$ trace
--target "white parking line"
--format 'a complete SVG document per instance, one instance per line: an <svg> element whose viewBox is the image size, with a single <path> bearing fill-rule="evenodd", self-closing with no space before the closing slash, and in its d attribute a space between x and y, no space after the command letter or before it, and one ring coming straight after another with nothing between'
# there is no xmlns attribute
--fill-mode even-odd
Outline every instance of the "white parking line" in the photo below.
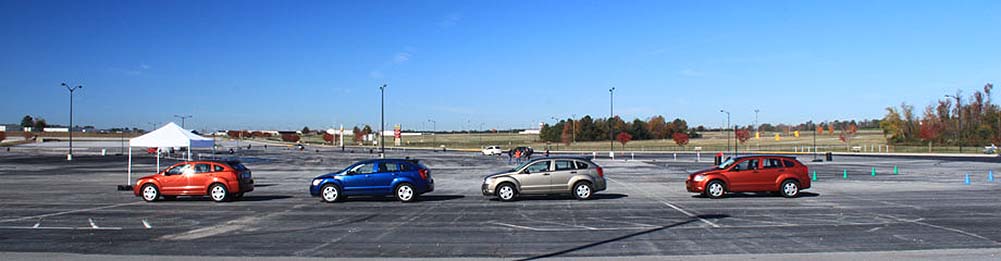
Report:
<svg viewBox="0 0 1001 261"><path fill-rule="evenodd" d="M617 181L617 180L606 177L606 181L607 180L614 182L621 185L625 185L630 187L645 194L650 197L660 202L673 209L674 209L691 218L695 218L706 224L710 225L714 228L722 227L721 226L713 222L698 216L686 210L679 207L671 202L658 197L648 192L633 185Z"/></svg>
<svg viewBox="0 0 1001 261"><path fill-rule="evenodd" d="M113 208L130 205L140 204L144 202L133 202L131 203L125 203L92 208L73 210L39 215L8 219L0 220L0 223L14 222L27 220L34 219L39 219L56 216L76 213L92 211Z"/></svg>

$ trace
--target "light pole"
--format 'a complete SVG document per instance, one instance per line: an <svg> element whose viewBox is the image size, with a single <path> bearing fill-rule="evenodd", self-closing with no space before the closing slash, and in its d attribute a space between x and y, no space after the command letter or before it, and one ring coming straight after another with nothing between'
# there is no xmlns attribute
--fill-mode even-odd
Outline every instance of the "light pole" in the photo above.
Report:
<svg viewBox="0 0 1001 261"><path fill-rule="evenodd" d="M957 103L957 142L959 146L959 152L962 153L963 149L963 143L962 136L963 138L962 129L962 113L961 115L962 110L961 97L958 91L956 95L945 95L946 98L952 98L956 99Z"/></svg>
<svg viewBox="0 0 1001 261"><path fill-rule="evenodd" d="M614 93L615 87L613 87L609 89L610 97L610 108L609 125L610 147L610 156L615 154L614 153L614 121L613 123L614 115L614 109L613 111L614 105Z"/></svg>
<svg viewBox="0 0 1001 261"><path fill-rule="evenodd" d="M721 109L720 111L721 113L725 113L727 116L727 125L724 129L725 132L726 130L726 129L730 127L730 112ZM726 134L727 142L727 151L730 151L730 134L727 130Z"/></svg>
<svg viewBox="0 0 1001 261"><path fill-rule="evenodd" d="M185 125L185 121L187 118L191 118L194 116L190 115L174 115L174 117L179 118L182 120L182 128L186 128Z"/></svg>
<svg viewBox="0 0 1001 261"><path fill-rule="evenodd" d="M385 117L384 116L385 105L384 101L384 91L388 84L384 84L380 87L379 87L381 95L381 120L380 135L379 133L380 139L380 158L384 158L385 156L385 152L384 147L385 149L384 128L385 128L384 121Z"/></svg>
<svg viewBox="0 0 1001 261"><path fill-rule="evenodd" d="M72 160L73 148L73 95L74 91L78 89L82 89L83 87L82 85L78 85L75 87L71 87L65 83L62 83L61 86L65 87L69 91L70 95L69 123L68 133L69 135L69 150L67 156L68 161ZM44 131L43 129L38 131Z"/></svg>

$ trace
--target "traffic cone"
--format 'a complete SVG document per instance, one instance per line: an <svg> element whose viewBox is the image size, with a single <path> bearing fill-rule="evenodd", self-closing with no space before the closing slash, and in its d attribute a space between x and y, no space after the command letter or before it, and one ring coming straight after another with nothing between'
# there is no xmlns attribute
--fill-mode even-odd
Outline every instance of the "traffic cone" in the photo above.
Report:
<svg viewBox="0 0 1001 261"><path fill-rule="evenodd" d="M900 174L899 173L899 171L898 166L895 165L893 170L893 174L896 175Z"/></svg>
<svg viewBox="0 0 1001 261"><path fill-rule="evenodd" d="M965 177L965 181L963 182L967 185L970 185L971 184L970 175L968 172Z"/></svg>
<svg viewBox="0 0 1001 261"><path fill-rule="evenodd" d="M843 171L843 179L848 179L848 174L846 169L844 170Z"/></svg>
<svg viewBox="0 0 1001 261"><path fill-rule="evenodd" d="M817 172L815 171L813 171L813 174L811 180L813 181L817 181Z"/></svg>
<svg viewBox="0 0 1001 261"><path fill-rule="evenodd" d="M988 182L994 182L993 170L989 170L988 177Z"/></svg>
<svg viewBox="0 0 1001 261"><path fill-rule="evenodd" d="M872 168L872 174L871 174L874 178L877 174L876 173L876 168Z"/></svg>

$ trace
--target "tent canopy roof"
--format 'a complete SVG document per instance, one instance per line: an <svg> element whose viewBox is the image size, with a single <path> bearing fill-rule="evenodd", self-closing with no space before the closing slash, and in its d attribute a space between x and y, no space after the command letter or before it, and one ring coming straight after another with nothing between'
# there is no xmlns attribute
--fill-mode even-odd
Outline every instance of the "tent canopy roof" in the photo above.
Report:
<svg viewBox="0 0 1001 261"><path fill-rule="evenodd" d="M189 147L193 148L204 147L213 147L215 143L213 139L200 136L182 128L173 122L171 122L158 129L138 137L129 140L129 147Z"/></svg>

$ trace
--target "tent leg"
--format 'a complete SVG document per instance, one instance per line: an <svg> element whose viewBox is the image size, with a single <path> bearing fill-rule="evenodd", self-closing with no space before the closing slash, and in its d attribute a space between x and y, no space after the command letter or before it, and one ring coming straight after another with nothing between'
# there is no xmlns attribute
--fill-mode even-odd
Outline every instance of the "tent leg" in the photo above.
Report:
<svg viewBox="0 0 1001 261"><path fill-rule="evenodd" d="M156 155L156 168L155 173L159 173L160 165L160 153L159 148L157 148Z"/></svg>
<svg viewBox="0 0 1001 261"><path fill-rule="evenodd" d="M131 185L132 181L131 177L132 169L132 148L133 147L129 146L128 157L128 177L127 175L128 181L127 179L126 185Z"/></svg>
<svg viewBox="0 0 1001 261"><path fill-rule="evenodd" d="M189 143L189 146L187 148L187 160L190 161L191 161L191 147Z"/></svg>

